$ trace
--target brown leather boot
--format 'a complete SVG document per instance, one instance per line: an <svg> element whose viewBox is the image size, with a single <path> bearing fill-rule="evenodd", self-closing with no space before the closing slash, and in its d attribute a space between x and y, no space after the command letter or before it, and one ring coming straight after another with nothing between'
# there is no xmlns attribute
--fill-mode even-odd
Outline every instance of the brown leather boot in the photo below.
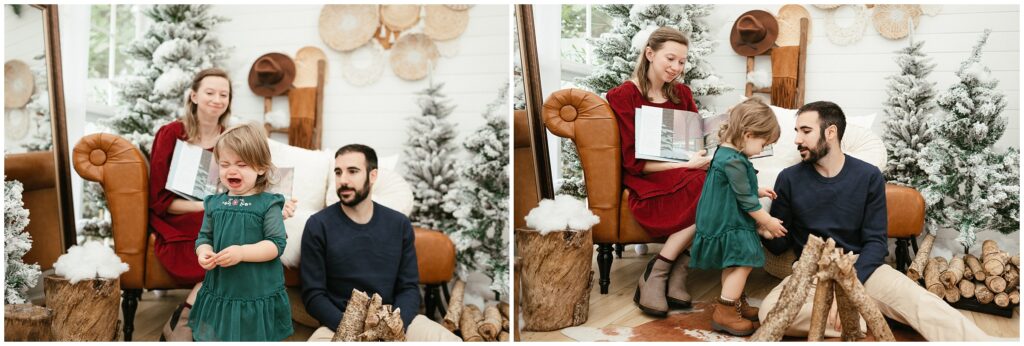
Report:
<svg viewBox="0 0 1024 346"><path fill-rule="evenodd" d="M644 272L639 279L637 288L634 297L634 301L643 312L654 316L662 317L667 316L668 310L668 304L665 296L668 273L673 263L666 260L657 254L648 264Z"/></svg>
<svg viewBox="0 0 1024 346"><path fill-rule="evenodd" d="M191 306L185 306L184 302L175 311L164 327L161 337L161 341L179 341L192 342L193 340L192 331L188 324Z"/></svg>
<svg viewBox="0 0 1024 346"><path fill-rule="evenodd" d="M759 320L758 313L759 315L759 308L751 306L749 304L747 301L747 296L744 294L742 294L739 300L741 305L740 306L740 311L742 317L751 321L758 322Z"/></svg>
<svg viewBox="0 0 1024 346"><path fill-rule="evenodd" d="M677 309L686 309L691 307L692 298L688 292L686 287L687 269L689 257L681 254L673 264L671 271L668 278L667 291L666 298L670 308Z"/></svg>
<svg viewBox="0 0 1024 346"><path fill-rule="evenodd" d="M753 334L756 329L754 322L744 318L741 314L741 310L739 301L730 301L718 298L712 318L712 326L713 330L728 333L737 336L747 336Z"/></svg>

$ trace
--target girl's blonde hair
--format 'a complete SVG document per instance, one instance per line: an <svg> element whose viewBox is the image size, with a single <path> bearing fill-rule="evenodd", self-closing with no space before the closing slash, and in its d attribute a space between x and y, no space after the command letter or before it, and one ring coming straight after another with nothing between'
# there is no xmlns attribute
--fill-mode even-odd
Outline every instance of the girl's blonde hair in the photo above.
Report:
<svg viewBox="0 0 1024 346"><path fill-rule="evenodd" d="M743 150L744 146L743 135L749 132L753 137L766 139L768 143L773 143L777 141L780 135L781 130L775 115L771 108L761 100L755 97L751 97L737 105L733 107L729 115L728 121L722 124L718 134L720 142L728 142L736 146L738 150Z"/></svg>
<svg viewBox="0 0 1024 346"><path fill-rule="evenodd" d="M637 80L639 84L638 86L643 96L650 101L652 101L648 95L652 83L647 79L651 63L646 58L646 47L649 47L656 52L661 49L664 44L669 41L678 43L688 47L689 43L688 39L683 33L676 29L669 27L662 27L652 32L648 39L646 45L641 49L636 66L633 72L633 78ZM680 98L676 93L676 85L680 83L678 79L662 85L662 92L672 103L677 104L681 102ZM680 78L685 73L680 72Z"/></svg>
<svg viewBox="0 0 1024 346"><path fill-rule="evenodd" d="M184 106L185 112L181 119L183 123L189 142L196 142L199 138L199 121L197 111L198 105L192 101L191 95L198 92L198 88L203 80L208 77L220 77L228 80L229 89L227 106L224 113L218 119L218 124L225 128L231 113L231 101L233 96L233 92L230 79L225 71L217 68L208 68L197 73L193 80L190 88L190 92L185 99Z"/></svg>
<svg viewBox="0 0 1024 346"><path fill-rule="evenodd" d="M254 186L258 191L262 192L271 184L273 173L276 169L272 162L266 135L263 128L252 124L245 124L232 127L221 134L218 138L214 147L215 157L219 162L221 150L226 148L233 151L247 164L258 170L265 170L264 174L258 176Z"/></svg>

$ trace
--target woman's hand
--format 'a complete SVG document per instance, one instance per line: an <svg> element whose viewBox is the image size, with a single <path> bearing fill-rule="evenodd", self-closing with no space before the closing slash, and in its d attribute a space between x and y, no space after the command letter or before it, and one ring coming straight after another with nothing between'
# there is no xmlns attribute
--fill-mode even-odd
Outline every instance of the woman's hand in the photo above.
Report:
<svg viewBox="0 0 1024 346"><path fill-rule="evenodd" d="M688 168L706 170L710 167L711 159L705 155L707 155L707 150L701 150L698 154L698 156L691 157L691 160L685 163L684 167Z"/></svg>
<svg viewBox="0 0 1024 346"><path fill-rule="evenodd" d="M244 250L242 246L236 245L232 245L222 250L214 256L213 261L218 265L224 267L229 267L237 264L243 260L244 256Z"/></svg>
<svg viewBox="0 0 1024 346"><path fill-rule="evenodd" d="M764 187L760 187L758 190L758 197L760 198L764 197L768 197L773 200L777 199L777 194L772 188Z"/></svg>
<svg viewBox="0 0 1024 346"><path fill-rule="evenodd" d="M205 270L212 270L216 265L213 260L215 254L212 249L209 245L201 245L197 250L198 264Z"/></svg>
<svg viewBox="0 0 1024 346"><path fill-rule="evenodd" d="M292 197L289 201L286 201L284 206L282 210L283 219L288 219L294 216L296 208L297 202L296 198Z"/></svg>

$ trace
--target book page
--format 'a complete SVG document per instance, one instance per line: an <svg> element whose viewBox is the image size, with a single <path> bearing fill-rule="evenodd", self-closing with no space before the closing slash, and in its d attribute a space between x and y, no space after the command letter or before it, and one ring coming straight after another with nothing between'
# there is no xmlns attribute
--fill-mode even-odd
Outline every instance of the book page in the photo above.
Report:
<svg viewBox="0 0 1024 346"><path fill-rule="evenodd" d="M294 167L278 167L274 175L273 181L265 192L282 194L287 201L292 197L293 189L294 171Z"/></svg>
<svg viewBox="0 0 1024 346"><path fill-rule="evenodd" d="M698 113L687 111L648 106L642 106L636 113L635 121L636 157L640 159L674 162L687 161L705 147L703 121Z"/></svg>

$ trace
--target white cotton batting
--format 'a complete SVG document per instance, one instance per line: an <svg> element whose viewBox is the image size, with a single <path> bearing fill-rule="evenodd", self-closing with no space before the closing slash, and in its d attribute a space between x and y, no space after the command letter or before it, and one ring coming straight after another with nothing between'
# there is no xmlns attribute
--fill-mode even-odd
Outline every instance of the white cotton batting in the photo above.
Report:
<svg viewBox="0 0 1024 346"><path fill-rule="evenodd" d="M64 277L74 284L80 281L99 278L106 279L115 279L128 270L129 266L118 257L111 248L95 240L81 245L72 246L66 254L60 256L54 266L55 274Z"/></svg>
<svg viewBox="0 0 1024 346"><path fill-rule="evenodd" d="M567 195L557 195L554 200L549 199L545 199L540 202L539 206L531 210L525 218L529 228L539 231L543 235L553 231L582 231L587 230L600 221L599 217L593 214L583 202Z"/></svg>
<svg viewBox="0 0 1024 346"><path fill-rule="evenodd" d="M763 69L758 69L747 74L747 82L753 83L753 87L757 89L770 87L772 83L772 79L770 74L767 70Z"/></svg>
<svg viewBox="0 0 1024 346"><path fill-rule="evenodd" d="M283 111L278 110L274 110L269 112L264 115L264 120L268 123L270 123L272 127L277 128L288 128L290 125L290 119L289 114Z"/></svg>

